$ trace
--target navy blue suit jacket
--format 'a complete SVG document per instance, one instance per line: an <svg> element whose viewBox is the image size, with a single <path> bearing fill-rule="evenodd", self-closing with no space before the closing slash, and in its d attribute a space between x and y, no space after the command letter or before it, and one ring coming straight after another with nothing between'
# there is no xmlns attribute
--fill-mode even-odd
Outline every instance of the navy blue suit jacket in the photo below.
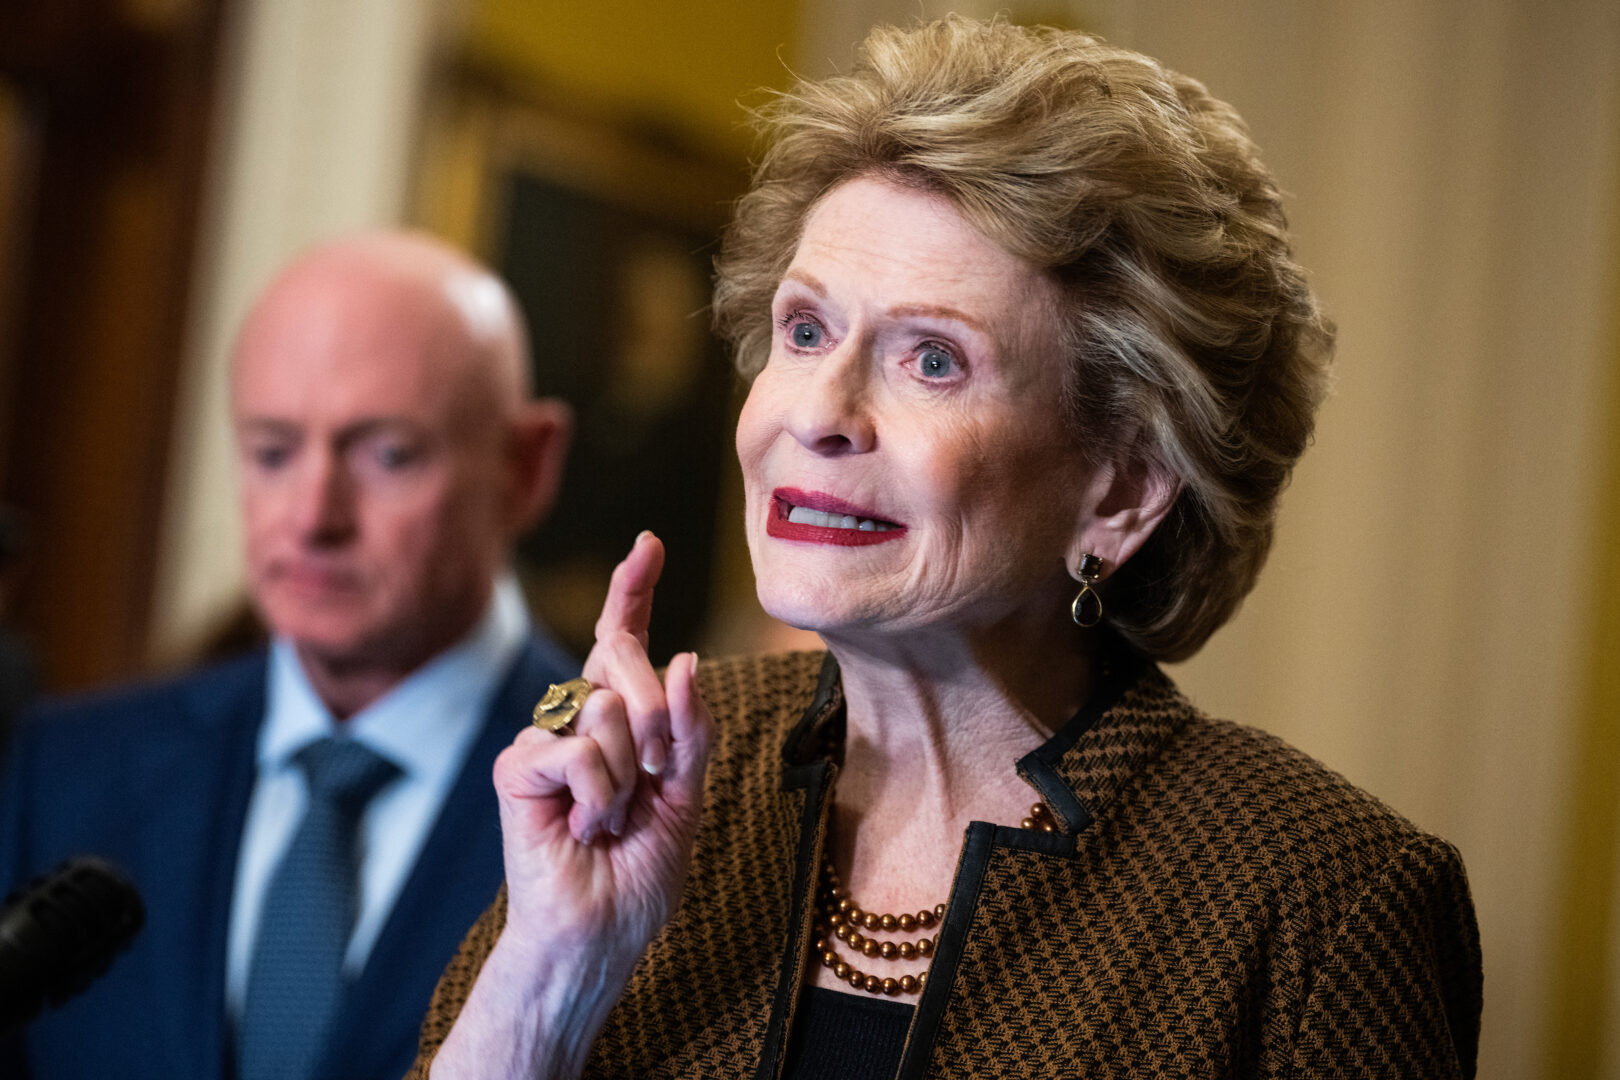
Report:
<svg viewBox="0 0 1620 1080"><path fill-rule="evenodd" d="M15 735L0 792L0 891L14 888L73 854L100 854L125 870L143 896L148 919L133 945L85 993L37 1018L0 1050L0 1076L31 1076L41 1080L120 1077L211 1080L232 1075L224 986L228 927L239 843L255 771L256 737L264 715L266 660L263 654L172 682L120 691L88 701L47 707L29 718ZM503 877L498 811L491 781L492 761L522 727L547 685L578 673L578 666L549 641L534 637L525 646L494 697L489 714L361 973L347 992L318 1076L358 1080L402 1077L414 1059L418 1029L435 983L466 931L492 899Z"/></svg>

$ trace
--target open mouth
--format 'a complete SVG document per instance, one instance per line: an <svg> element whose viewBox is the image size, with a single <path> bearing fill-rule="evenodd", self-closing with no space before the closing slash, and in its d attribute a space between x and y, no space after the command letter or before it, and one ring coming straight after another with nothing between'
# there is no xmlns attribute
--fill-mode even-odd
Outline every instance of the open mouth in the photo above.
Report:
<svg viewBox="0 0 1620 1080"><path fill-rule="evenodd" d="M799 506L791 506L786 519L793 524L811 525L828 528L853 529L869 532L876 531L881 532L898 528L894 523L872 518L858 518L854 515L825 512Z"/></svg>
<svg viewBox="0 0 1620 1080"><path fill-rule="evenodd" d="M773 491L772 512L767 524L767 534L777 537L851 546L859 546L896 538L905 532L905 525L876 516L866 510L821 493L810 493L784 488Z"/></svg>

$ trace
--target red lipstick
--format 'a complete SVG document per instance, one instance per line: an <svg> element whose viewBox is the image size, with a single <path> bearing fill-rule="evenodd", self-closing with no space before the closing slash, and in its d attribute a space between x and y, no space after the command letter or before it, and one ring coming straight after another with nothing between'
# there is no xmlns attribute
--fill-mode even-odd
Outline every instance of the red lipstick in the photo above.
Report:
<svg viewBox="0 0 1620 1080"><path fill-rule="evenodd" d="M780 487L774 491L767 523L767 535L781 539L842 546L867 546L897 539L906 533L906 527L897 523L891 523L866 510L825 494ZM868 531L791 522L788 517L793 506L883 522L889 528Z"/></svg>

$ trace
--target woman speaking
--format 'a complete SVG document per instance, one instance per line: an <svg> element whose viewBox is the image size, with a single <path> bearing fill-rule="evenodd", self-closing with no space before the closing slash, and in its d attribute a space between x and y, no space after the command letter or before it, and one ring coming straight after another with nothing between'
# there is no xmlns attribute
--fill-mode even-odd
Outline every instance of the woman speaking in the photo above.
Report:
<svg viewBox="0 0 1620 1080"><path fill-rule="evenodd" d="M1080 34L954 19L871 35L852 74L796 87L766 113L769 147L724 239L714 309L752 386L737 429L752 563L765 610L823 637L828 651L705 663L681 653L661 680L647 661L645 632L663 548L644 534L616 572L581 686L564 686L541 711L558 730L527 729L497 764L507 886L445 973L426 1020L417 1074L438 1077L1453 1077L1473 1074L1481 991L1477 931L1458 853L1277 739L1197 712L1154 664L1194 654L1248 593L1269 547L1278 497L1310 436L1332 336L1290 251L1277 189L1233 109L1149 59Z"/></svg>

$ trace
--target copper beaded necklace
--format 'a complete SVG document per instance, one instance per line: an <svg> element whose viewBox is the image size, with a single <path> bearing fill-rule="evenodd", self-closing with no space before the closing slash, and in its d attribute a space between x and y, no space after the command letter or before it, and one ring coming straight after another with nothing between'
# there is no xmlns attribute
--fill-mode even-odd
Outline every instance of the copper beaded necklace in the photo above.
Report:
<svg viewBox="0 0 1620 1080"><path fill-rule="evenodd" d="M818 913L814 926L814 947L823 966L833 969L835 977L871 994L890 996L919 993L926 985L927 973L885 978L861 971L839 957L833 946L836 940L868 959L908 961L931 958L937 943L938 930L914 940L878 940L866 935L873 932L910 934L935 928L943 921L945 905L898 915L864 910L848 895L830 858L823 862L817 896ZM1044 803L1037 802L1020 824L1023 829L1056 832L1057 825Z"/></svg>

